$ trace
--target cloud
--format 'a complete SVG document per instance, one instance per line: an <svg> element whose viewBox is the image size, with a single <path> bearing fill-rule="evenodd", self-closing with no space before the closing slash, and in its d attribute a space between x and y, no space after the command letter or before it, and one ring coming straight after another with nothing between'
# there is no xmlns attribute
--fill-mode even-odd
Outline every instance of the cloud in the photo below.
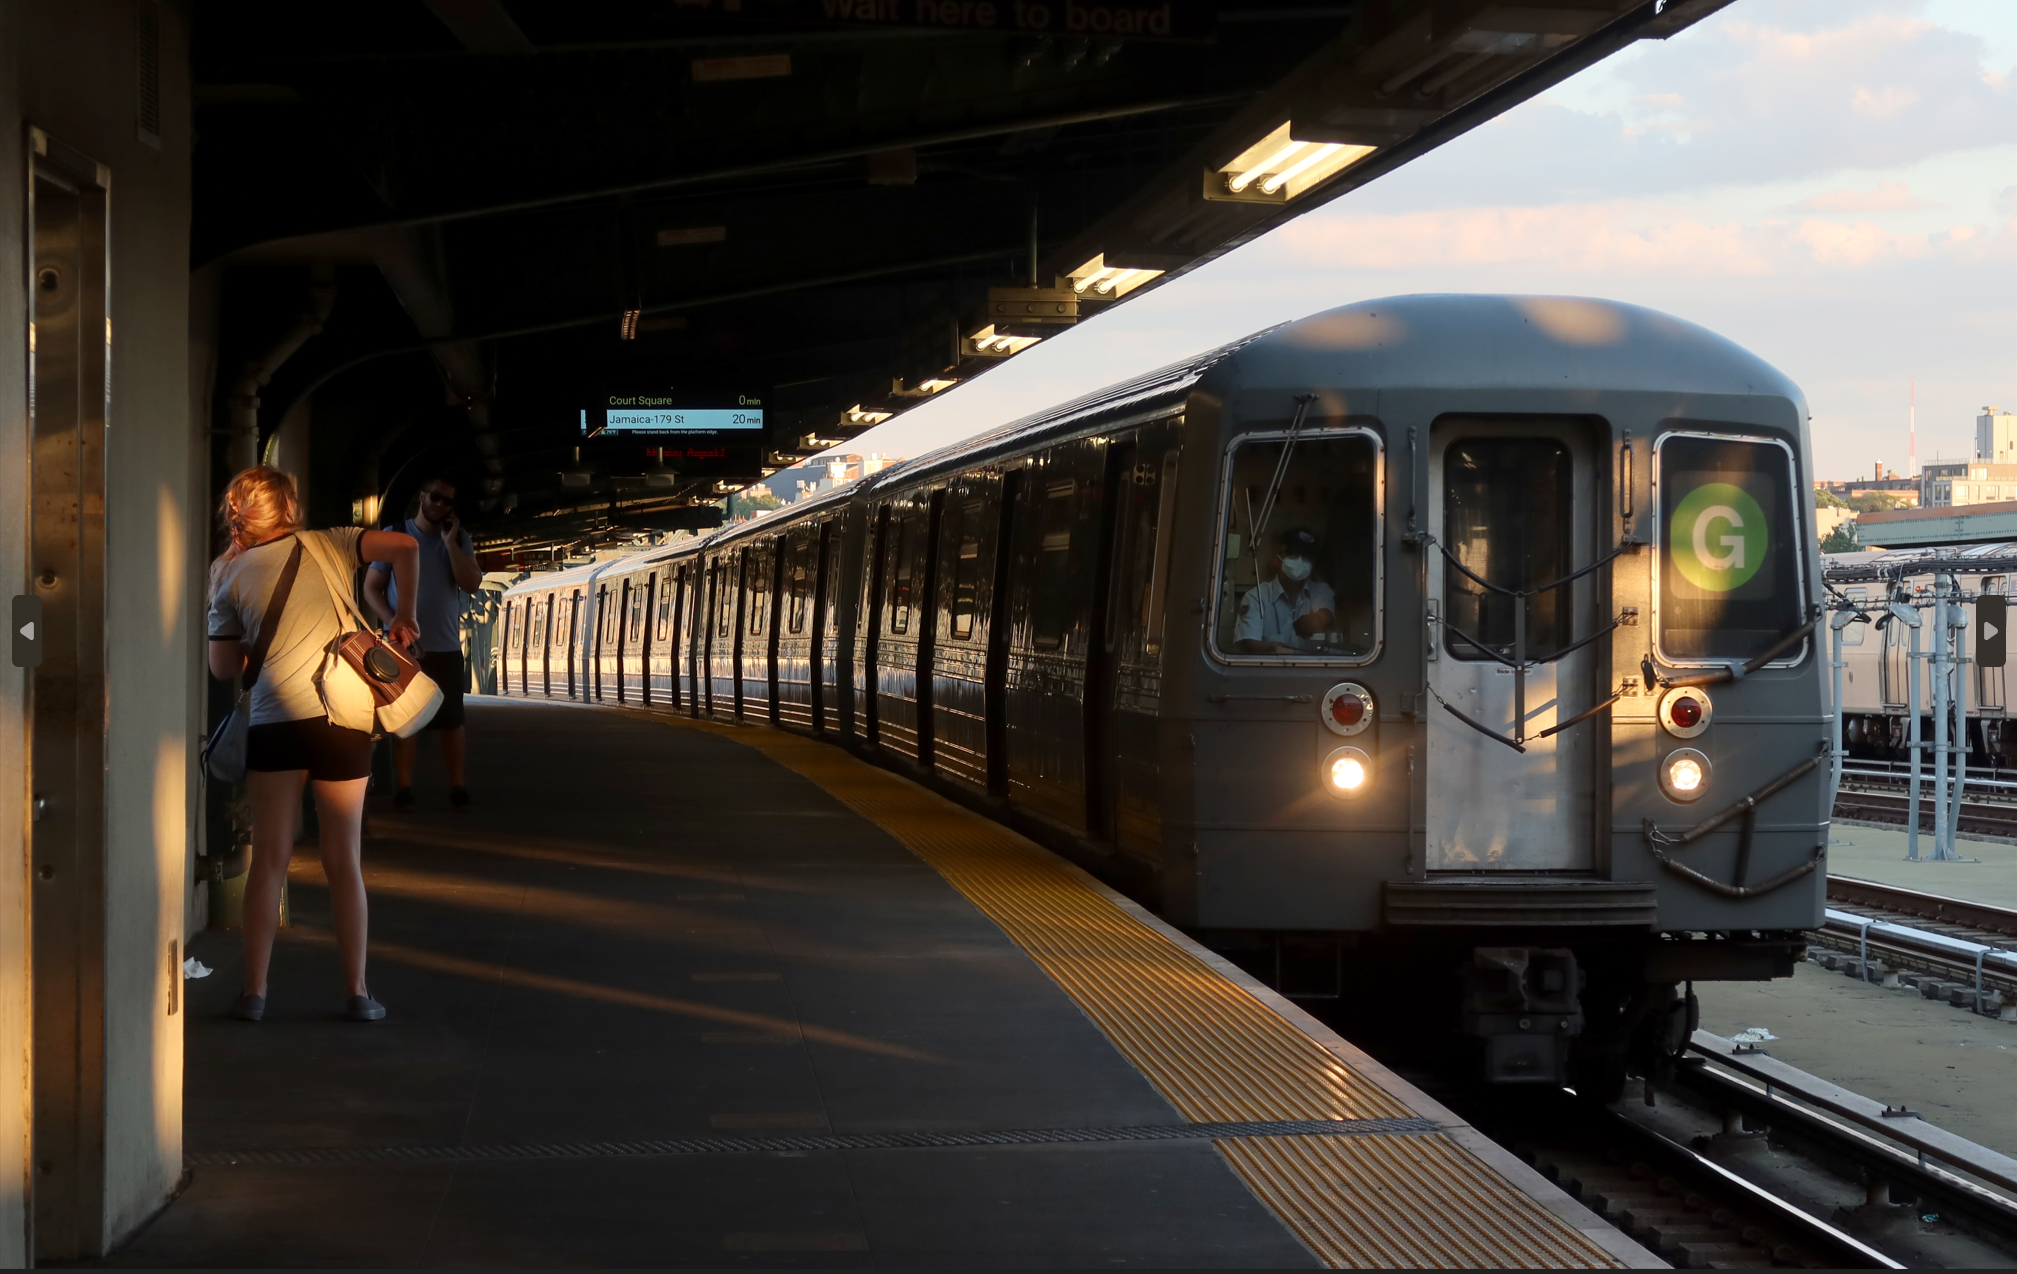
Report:
<svg viewBox="0 0 2017 1274"><path fill-rule="evenodd" d="M1466 168L1468 180L1457 184L1419 164L1402 170L1353 196L1354 202L1413 207L1484 202L1544 203L1605 193L1642 195L1793 180L1857 169L1899 168L1937 156L2017 143L2017 79L1989 65L2008 51L1890 4L1822 5L1809 0L1746 0L1665 42L1600 64L1570 83L1489 122L1446 147Z"/></svg>
<svg viewBox="0 0 2017 1274"><path fill-rule="evenodd" d="M1907 182L1880 181L1876 190L1839 189L1812 196L1795 206L1802 211L1829 213L1849 213L1909 210L1927 207L1929 202L1913 194Z"/></svg>

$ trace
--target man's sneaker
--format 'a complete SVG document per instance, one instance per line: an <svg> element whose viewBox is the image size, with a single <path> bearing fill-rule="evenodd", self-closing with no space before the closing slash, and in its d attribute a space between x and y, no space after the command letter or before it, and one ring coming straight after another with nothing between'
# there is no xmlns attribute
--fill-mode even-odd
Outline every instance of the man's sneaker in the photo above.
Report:
<svg viewBox="0 0 2017 1274"><path fill-rule="evenodd" d="M450 798L452 807L459 812L468 812L473 804L468 788L461 786L451 787Z"/></svg>
<svg viewBox="0 0 2017 1274"><path fill-rule="evenodd" d="M416 803L413 791L410 787L400 787L393 796L393 808L395 812L410 812L415 808Z"/></svg>
<svg viewBox="0 0 2017 1274"><path fill-rule="evenodd" d="M359 995L350 998L346 1006L346 1015L351 1021L368 1022L382 1020L387 1014L384 1006L367 995Z"/></svg>
<svg viewBox="0 0 2017 1274"><path fill-rule="evenodd" d="M230 1011L231 1016L239 1020L258 1022L262 1020L266 1007L265 997L248 993L242 993L234 1003Z"/></svg>

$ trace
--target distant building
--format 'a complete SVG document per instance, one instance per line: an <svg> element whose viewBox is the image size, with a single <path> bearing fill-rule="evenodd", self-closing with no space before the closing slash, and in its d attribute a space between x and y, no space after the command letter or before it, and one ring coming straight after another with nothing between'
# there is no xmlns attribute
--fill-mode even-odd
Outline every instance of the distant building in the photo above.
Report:
<svg viewBox="0 0 2017 1274"><path fill-rule="evenodd" d="M1977 417L1976 459L1999 465L2017 464L2017 415L1999 406L1983 406L1982 414Z"/></svg>
<svg viewBox="0 0 2017 1274"><path fill-rule="evenodd" d="M1817 506L1815 510L1817 542L1825 539L1839 526L1845 522L1853 522L1858 516L1855 510L1842 507Z"/></svg>
<svg viewBox="0 0 2017 1274"><path fill-rule="evenodd" d="M1959 462L1927 464L1923 469L1919 505L1924 508L1954 507L2017 500L2017 462L2002 463L1974 460Z"/></svg>

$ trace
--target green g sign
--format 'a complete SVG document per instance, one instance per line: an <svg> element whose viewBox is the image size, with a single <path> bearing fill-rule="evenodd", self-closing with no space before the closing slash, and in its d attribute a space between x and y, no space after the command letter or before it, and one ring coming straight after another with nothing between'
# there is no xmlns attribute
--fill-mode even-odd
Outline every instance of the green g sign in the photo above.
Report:
<svg viewBox="0 0 2017 1274"><path fill-rule="evenodd" d="M1668 541L1672 561L1685 579L1705 591L1726 592L1749 582L1764 563L1768 548L1767 520L1761 506L1749 493L1731 483L1711 482L1696 488L1681 501L1670 522Z"/></svg>

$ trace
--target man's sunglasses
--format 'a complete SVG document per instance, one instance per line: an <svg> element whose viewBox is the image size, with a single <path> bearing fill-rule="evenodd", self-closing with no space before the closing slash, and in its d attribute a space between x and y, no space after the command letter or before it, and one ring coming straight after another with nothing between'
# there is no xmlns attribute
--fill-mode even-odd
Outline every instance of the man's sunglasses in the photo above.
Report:
<svg viewBox="0 0 2017 1274"><path fill-rule="evenodd" d="M421 493L423 499L446 506L452 506L454 502L454 497L430 490Z"/></svg>

